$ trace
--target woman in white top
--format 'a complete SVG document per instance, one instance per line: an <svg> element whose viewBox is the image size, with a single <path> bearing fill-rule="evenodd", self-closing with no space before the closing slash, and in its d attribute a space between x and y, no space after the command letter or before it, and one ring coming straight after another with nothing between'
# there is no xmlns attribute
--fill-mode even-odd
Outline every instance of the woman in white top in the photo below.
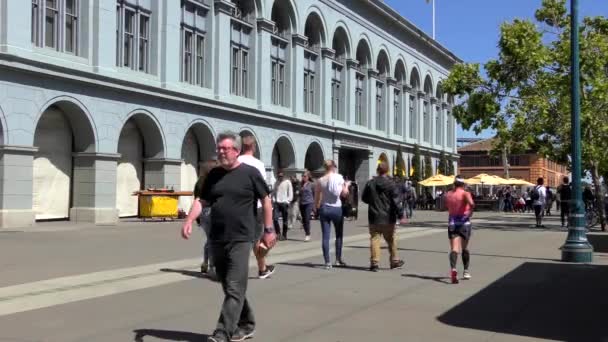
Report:
<svg viewBox="0 0 608 342"><path fill-rule="evenodd" d="M336 163L332 160L328 160L324 163L325 175L316 182L315 193L315 206L320 220L322 232L322 247L325 265L325 269L331 269L331 265L329 253L329 243L331 232L331 223L333 222L336 236L335 240L336 266L343 267L347 264L342 260L343 231L344 219L342 209L342 203L340 197L348 195L348 190L349 182L345 182L342 176L337 173Z"/></svg>

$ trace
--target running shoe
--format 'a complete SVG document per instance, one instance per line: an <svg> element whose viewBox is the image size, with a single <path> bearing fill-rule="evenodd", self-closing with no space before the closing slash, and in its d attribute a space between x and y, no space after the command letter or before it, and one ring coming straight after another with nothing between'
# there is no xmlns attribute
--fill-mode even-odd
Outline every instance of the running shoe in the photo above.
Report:
<svg viewBox="0 0 608 342"><path fill-rule="evenodd" d="M451 280L452 284L458 284L459 282L458 278L458 274L457 270L451 270Z"/></svg>
<svg viewBox="0 0 608 342"><path fill-rule="evenodd" d="M268 278L273 274L275 270L275 266L273 265L266 265L266 270L263 271L259 271L259 279L264 279Z"/></svg>
<svg viewBox="0 0 608 342"><path fill-rule="evenodd" d="M471 279L471 275L468 270L465 270L463 273L463 279L467 280Z"/></svg>
<svg viewBox="0 0 608 342"><path fill-rule="evenodd" d="M232 336L230 341L234 342L238 342L245 341L245 340L253 338L255 331L255 330L250 331L248 332L243 329L239 327Z"/></svg>
<svg viewBox="0 0 608 342"><path fill-rule="evenodd" d="M398 260L396 261L391 261L390 269L401 269L404 265L405 264L403 260Z"/></svg>

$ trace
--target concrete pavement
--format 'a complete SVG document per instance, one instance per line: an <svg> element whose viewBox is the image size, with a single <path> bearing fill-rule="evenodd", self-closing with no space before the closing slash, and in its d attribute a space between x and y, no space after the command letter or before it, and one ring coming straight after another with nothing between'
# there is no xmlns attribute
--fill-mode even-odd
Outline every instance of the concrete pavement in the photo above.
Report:
<svg viewBox="0 0 608 342"><path fill-rule="evenodd" d="M360 341L379 340L402 341L608 341L608 333L604 333L601 313L608 303L602 292L608 278L608 240L598 233L589 237L598 250L593 265L574 265L559 263L559 248L565 238L565 232L559 229L554 218L549 219L547 230L529 229L533 221L531 216L478 213L472 245L472 280L456 285L447 284L447 234L444 227L445 213L418 212L411 225L400 231L400 250L406 261L405 269L372 273L367 271L369 260L368 241L363 220L348 223L344 254L351 268L327 271L320 268L322 259L318 235L312 243L286 241L273 250L272 261L278 263L277 273L269 280L251 280L249 293L258 321L257 341ZM128 223L115 228L103 227L0 234L0 287L0 341L202 341L214 328L222 298L219 286L196 273L200 240L180 242L176 223ZM300 240L303 234L297 229L291 236ZM388 255L384 255L382 267L388 267Z"/></svg>

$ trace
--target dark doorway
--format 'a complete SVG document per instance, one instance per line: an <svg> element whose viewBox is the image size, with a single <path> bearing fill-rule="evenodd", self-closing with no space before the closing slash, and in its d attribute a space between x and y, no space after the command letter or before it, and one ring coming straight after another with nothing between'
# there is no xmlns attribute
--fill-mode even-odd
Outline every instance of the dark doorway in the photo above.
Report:
<svg viewBox="0 0 608 342"><path fill-rule="evenodd" d="M365 150L342 148L339 153L339 162L338 160L339 173L351 180L356 181L359 187L363 186L371 176L369 173L369 152Z"/></svg>

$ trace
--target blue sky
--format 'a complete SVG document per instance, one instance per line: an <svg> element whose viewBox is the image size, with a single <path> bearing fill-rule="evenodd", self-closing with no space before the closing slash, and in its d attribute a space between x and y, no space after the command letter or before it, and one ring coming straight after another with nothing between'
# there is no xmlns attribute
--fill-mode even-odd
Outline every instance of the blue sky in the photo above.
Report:
<svg viewBox="0 0 608 342"><path fill-rule="evenodd" d="M466 62L478 62L483 63L497 55L497 44L499 37L499 27L502 22L512 20L516 18L533 18L535 10L540 6L542 0L436 0L436 40L449 49ZM431 36L432 32L432 7L423 0L384 0L388 5L395 9L403 16ZM581 17L601 15L608 17L608 0L579 0L580 12ZM459 128L458 137L472 137L476 135L472 132L466 132ZM482 134L489 135L489 131Z"/></svg>

